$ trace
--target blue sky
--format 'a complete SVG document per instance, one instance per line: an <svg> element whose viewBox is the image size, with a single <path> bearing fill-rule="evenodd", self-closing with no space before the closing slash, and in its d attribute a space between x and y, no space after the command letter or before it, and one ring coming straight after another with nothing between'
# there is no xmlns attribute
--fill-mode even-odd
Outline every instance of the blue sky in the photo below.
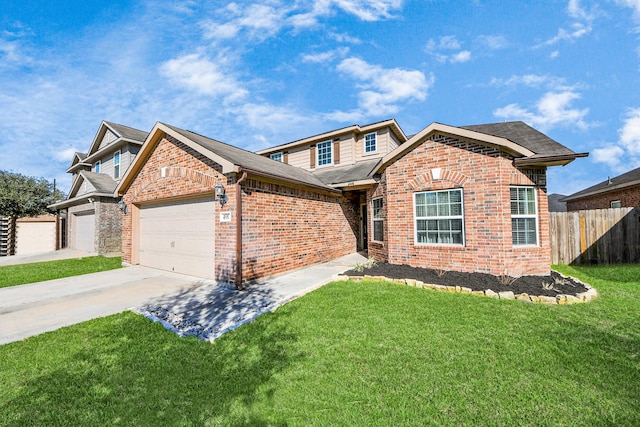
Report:
<svg viewBox="0 0 640 427"><path fill-rule="evenodd" d="M542 0L533 2L416 0L218 1L35 1L6 2L0 12L0 169L57 180L63 190L68 191L71 177L65 172L75 151L87 151L103 119L149 131L158 120L254 151L355 123L364 124L395 117L407 134L414 134L434 121L456 126L516 120L524 121L577 152L590 152L590 157L549 171L548 192L570 194L640 165L640 0Z"/></svg>

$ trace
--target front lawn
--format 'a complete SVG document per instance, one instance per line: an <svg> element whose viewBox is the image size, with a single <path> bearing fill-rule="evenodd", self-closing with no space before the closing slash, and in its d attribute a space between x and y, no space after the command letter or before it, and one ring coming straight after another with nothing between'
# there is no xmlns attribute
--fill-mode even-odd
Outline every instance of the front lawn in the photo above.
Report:
<svg viewBox="0 0 640 427"><path fill-rule="evenodd" d="M120 257L113 257L109 258L102 256L88 257L17 265L3 266L0 267L0 288L49 280L92 273L120 268L122 267Z"/></svg>
<svg viewBox="0 0 640 427"><path fill-rule="evenodd" d="M125 313L89 322L0 347L0 425L456 425L640 425L640 265L620 267L558 267L562 273L573 275L597 288L601 296L591 303L566 306L548 306L431 291L382 282L335 282L227 334L211 344L191 338L182 339L143 317Z"/></svg>

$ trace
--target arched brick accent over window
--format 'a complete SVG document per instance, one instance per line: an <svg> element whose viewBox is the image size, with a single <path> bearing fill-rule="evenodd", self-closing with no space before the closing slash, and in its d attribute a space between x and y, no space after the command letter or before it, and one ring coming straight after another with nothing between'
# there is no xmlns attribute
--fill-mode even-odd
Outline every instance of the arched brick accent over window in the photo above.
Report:
<svg viewBox="0 0 640 427"><path fill-rule="evenodd" d="M440 175L439 179L434 179L433 173L434 169L431 170L415 177L407 182L406 189L411 192L442 187L443 188L457 187L458 186L463 187L468 180L468 177L458 172L450 171L446 169L440 169Z"/></svg>

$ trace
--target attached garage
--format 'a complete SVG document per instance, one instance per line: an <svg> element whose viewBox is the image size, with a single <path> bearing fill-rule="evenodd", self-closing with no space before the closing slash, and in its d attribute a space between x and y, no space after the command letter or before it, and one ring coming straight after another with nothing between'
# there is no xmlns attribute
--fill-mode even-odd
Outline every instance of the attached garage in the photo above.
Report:
<svg viewBox="0 0 640 427"><path fill-rule="evenodd" d="M215 240L215 218L216 206L213 198L199 198L140 206L139 229L139 261L140 265L206 278L215 279L214 268Z"/></svg>
<svg viewBox="0 0 640 427"><path fill-rule="evenodd" d="M95 211L90 211L82 212L74 214L75 231L73 237L73 243L71 247L76 249L85 250L91 252L95 252Z"/></svg>

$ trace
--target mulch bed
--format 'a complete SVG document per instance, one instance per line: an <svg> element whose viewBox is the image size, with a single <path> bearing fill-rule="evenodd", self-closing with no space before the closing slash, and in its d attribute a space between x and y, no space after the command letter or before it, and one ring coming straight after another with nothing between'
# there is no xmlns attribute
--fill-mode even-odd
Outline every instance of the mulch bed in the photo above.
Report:
<svg viewBox="0 0 640 427"><path fill-rule="evenodd" d="M531 295L554 297L561 294L566 295L575 295L589 290L581 282L563 276L556 272L552 271L550 276L523 276L516 279L508 277L500 277L483 273L467 273L452 271L443 272L425 268L418 268L405 265L400 265L385 263L379 263L369 268L365 268L361 271L350 270L342 274L353 277L372 276L384 276L391 279L413 279L432 284L450 286L463 286L476 291L483 291L490 289L495 292L512 291L515 295L524 293Z"/></svg>

